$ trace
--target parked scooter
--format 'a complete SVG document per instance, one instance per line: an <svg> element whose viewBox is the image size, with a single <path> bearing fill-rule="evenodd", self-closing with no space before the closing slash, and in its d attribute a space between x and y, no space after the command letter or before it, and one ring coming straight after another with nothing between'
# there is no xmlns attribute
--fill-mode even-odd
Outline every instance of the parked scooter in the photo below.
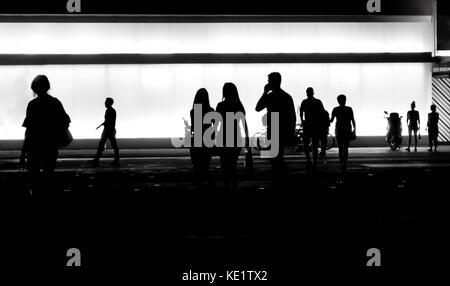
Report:
<svg viewBox="0 0 450 286"><path fill-rule="evenodd" d="M389 113L386 111L384 111L384 113L389 116L385 117L386 118L388 123L387 130L386 141L391 149L392 150L394 151L400 149L402 141L402 124L401 122L402 116L399 116L399 113Z"/></svg>

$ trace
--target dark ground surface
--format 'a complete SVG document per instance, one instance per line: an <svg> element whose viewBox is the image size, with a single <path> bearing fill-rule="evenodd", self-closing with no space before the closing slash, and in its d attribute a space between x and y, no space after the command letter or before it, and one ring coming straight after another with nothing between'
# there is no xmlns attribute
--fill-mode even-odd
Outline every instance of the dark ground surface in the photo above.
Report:
<svg viewBox="0 0 450 286"><path fill-rule="evenodd" d="M445 275L448 271L449 238L448 229L448 178L450 174L450 147L444 146L436 153L429 153L422 147L418 153L392 152L384 148L352 149L348 174L339 174L336 150L330 150L327 160L322 160L316 173L305 173L304 154L289 154L287 160L290 171L277 183L272 180L270 161L255 157L255 171L252 175L244 174L243 157L239 162L240 183L236 191L223 191L218 159L214 158L211 169L217 186L197 188L193 183L191 162L185 151L157 150L123 151L122 167L114 168L109 166L110 159L104 159L100 168L89 167L85 157L90 151L65 152L51 183L47 181L39 188L31 188L26 174L20 170L14 152L0 153L0 183L3 224L2 260L6 265L3 270L20 271L24 277L37 272L44 276L62 273L71 278L94 275L105 279L127 278L164 285L182 281L183 271L214 272L225 276L227 270L247 270L268 271L268 280L296 282L327 279L364 273L368 281L386 274L412 278L425 275ZM73 247L81 249L81 268L66 267L66 251ZM381 267L366 267L368 248L378 248L381 252Z"/></svg>

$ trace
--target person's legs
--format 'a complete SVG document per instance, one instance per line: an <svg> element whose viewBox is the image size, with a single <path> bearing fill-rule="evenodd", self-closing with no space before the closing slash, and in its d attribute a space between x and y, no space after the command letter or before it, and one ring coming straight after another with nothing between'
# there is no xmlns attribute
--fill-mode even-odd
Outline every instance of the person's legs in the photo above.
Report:
<svg viewBox="0 0 450 286"><path fill-rule="evenodd" d="M98 145L97 152L94 158L94 161L98 162L99 161L102 154L105 149L105 145L108 138L108 134L104 131L103 130L100 141Z"/></svg>
<svg viewBox="0 0 450 286"><path fill-rule="evenodd" d="M343 143L343 158L344 164L346 167L348 159L349 142L350 141L346 140Z"/></svg>
<svg viewBox="0 0 450 286"><path fill-rule="evenodd" d="M328 134L323 134L321 137L320 141L320 145L321 149L320 156L325 157L326 155L327 142L328 138Z"/></svg>
<svg viewBox="0 0 450 286"><path fill-rule="evenodd" d="M415 147L414 151L417 151L418 140L417 135L417 129L415 129L413 130L414 134L414 143L415 143L414 147Z"/></svg>
<svg viewBox="0 0 450 286"><path fill-rule="evenodd" d="M113 164L114 164L118 165L120 160L119 152L119 148L117 142L115 134L115 130L114 132L111 132L108 137L110 141L112 147L114 151L114 159Z"/></svg>
<svg viewBox="0 0 450 286"><path fill-rule="evenodd" d="M410 151L412 136L412 129L410 128L408 128L408 146L406 150L409 152Z"/></svg>
<svg viewBox="0 0 450 286"><path fill-rule="evenodd" d="M235 149L231 156L230 163L230 176L232 183L232 188L235 189L236 189L237 185L237 171L236 173L237 168L237 164L238 160L241 150L239 149Z"/></svg>
<svg viewBox="0 0 450 286"><path fill-rule="evenodd" d="M201 173L200 169L200 161L198 152L197 148L190 148L191 161L193 166L194 178L196 185L199 185L201 181L200 178L201 175L199 174Z"/></svg>
<svg viewBox="0 0 450 286"><path fill-rule="evenodd" d="M428 135L429 143L429 147L428 151L431 152L432 152L433 144L434 139L433 136L432 132L429 132Z"/></svg>
<svg viewBox="0 0 450 286"><path fill-rule="evenodd" d="M202 151L202 173L204 177L203 179L205 179L209 184L213 184L212 179L210 171L210 167L211 159L212 157L209 149L208 148L204 148Z"/></svg>
<svg viewBox="0 0 450 286"><path fill-rule="evenodd" d="M434 151L437 151L438 141L438 132L436 131L433 135L434 147Z"/></svg>
<svg viewBox="0 0 450 286"><path fill-rule="evenodd" d="M221 166L223 177L224 188L227 189L229 188L230 176L230 156L228 148L221 148L223 149L221 152L220 156Z"/></svg>
<svg viewBox="0 0 450 286"><path fill-rule="evenodd" d="M277 156L272 159L272 171L273 179L277 180L278 179L280 178L282 174L286 172L287 168L284 159L284 151L286 147L286 144L282 143L280 143L279 151L277 155Z"/></svg>
<svg viewBox="0 0 450 286"><path fill-rule="evenodd" d="M46 150L45 149L43 160L43 173L46 175L53 174L55 170L57 161L58 153L58 149L56 148L51 148Z"/></svg>
<svg viewBox="0 0 450 286"><path fill-rule="evenodd" d="M304 134L304 151L308 166L309 164L310 166L311 162L310 151L311 137L309 134Z"/></svg>
<svg viewBox="0 0 450 286"><path fill-rule="evenodd" d="M317 136L313 136L312 139L312 146L313 164L314 169L317 165L318 154L319 142L319 137Z"/></svg>

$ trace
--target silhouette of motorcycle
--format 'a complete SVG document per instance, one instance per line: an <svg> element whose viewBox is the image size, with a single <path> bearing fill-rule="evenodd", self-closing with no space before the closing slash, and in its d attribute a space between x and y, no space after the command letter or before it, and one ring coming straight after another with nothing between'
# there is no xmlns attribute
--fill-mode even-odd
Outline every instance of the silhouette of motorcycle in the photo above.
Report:
<svg viewBox="0 0 450 286"><path fill-rule="evenodd" d="M389 113L386 111L384 111L384 113L389 116L385 117L387 120L387 130L386 141L389 146L391 150L395 151L401 148L402 140L402 124L401 122L402 116L399 116L399 113L393 112L394 113Z"/></svg>

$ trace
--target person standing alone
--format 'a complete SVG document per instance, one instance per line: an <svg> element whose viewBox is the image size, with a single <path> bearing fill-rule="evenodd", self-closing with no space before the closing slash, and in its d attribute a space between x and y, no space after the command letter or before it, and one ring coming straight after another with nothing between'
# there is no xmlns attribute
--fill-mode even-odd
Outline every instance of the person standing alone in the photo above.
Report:
<svg viewBox="0 0 450 286"><path fill-rule="evenodd" d="M411 110L407 112L407 122L409 134L408 146L406 149L406 151L410 152L411 143L412 139L412 134L414 134L414 152L417 152L417 144L418 146L417 135L418 131L420 128L420 117L419 113L416 109L415 111L416 105L414 101L411 104Z"/></svg>
<svg viewBox="0 0 450 286"><path fill-rule="evenodd" d="M109 140L114 151L114 159L111 165L116 166L120 166L119 149L117 144L116 135L116 131L115 127L116 123L116 110L112 107L114 103L113 99L108 97L105 101L105 106L106 110L104 119L105 118L104 122L97 127L98 130L102 126L104 127L98 147L97 152L93 160L89 162L98 167L100 158L105 148L106 141Z"/></svg>

